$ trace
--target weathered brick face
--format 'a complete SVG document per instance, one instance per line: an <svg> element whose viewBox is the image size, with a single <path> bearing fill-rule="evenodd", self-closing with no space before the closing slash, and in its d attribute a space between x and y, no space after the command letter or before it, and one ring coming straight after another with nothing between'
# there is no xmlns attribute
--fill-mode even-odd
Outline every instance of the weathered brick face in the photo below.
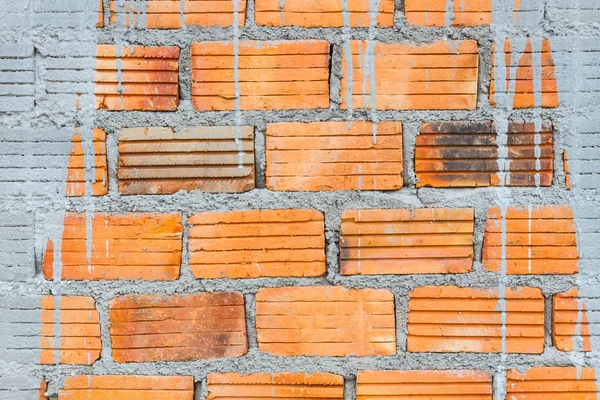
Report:
<svg viewBox="0 0 600 400"><path fill-rule="evenodd" d="M448 10L448 3L444 0L404 0L405 12L407 20L410 24L423 26L442 27L446 26L459 27L471 27L485 25L489 25L492 20L492 0L463 0L454 2L452 8Z"/></svg>
<svg viewBox="0 0 600 400"><path fill-rule="evenodd" d="M99 399L105 399L109 398L117 400L140 399L183 400L194 400L194 382L192 376L151 376L117 375L102 376L98 375L81 375L68 377L65 381L63 388L59 393L58 400Z"/></svg>
<svg viewBox="0 0 600 400"><path fill-rule="evenodd" d="M596 333L591 328L595 322L594 317L600 309L599 296L580 296L578 288L574 288L566 292L555 295L553 301L552 328L554 345L558 350L565 351L579 351L588 352L592 351L592 340L595 340Z"/></svg>
<svg viewBox="0 0 600 400"><path fill-rule="evenodd" d="M102 130L96 127L91 133L91 139L86 137L85 141L90 141L93 148L93 153L92 160L87 159L84 150L84 145L81 133L81 129L77 129L73 136L67 174L67 187L64 195L69 197L86 196L87 184L89 180L91 189L92 195L97 196L106 195L108 192L108 175L106 153L106 133ZM88 179L86 174L93 174L92 179Z"/></svg>
<svg viewBox="0 0 600 400"><path fill-rule="evenodd" d="M586 399L597 400L597 392L596 376L594 368L557 367L535 367L523 372L516 370L510 370L507 374L507 398L516 398L526 400L531 400L541 398L548 398L560 400L574 399Z"/></svg>

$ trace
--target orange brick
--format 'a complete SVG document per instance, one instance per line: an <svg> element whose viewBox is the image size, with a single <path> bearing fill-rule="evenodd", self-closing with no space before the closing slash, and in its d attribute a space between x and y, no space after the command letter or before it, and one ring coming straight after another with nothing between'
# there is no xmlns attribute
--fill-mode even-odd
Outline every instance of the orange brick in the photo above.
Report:
<svg viewBox="0 0 600 400"><path fill-rule="evenodd" d="M418 288L409 293L408 335L407 348L409 352L458 352L497 353L502 351L502 320L498 289L485 289L463 288L451 286L431 286ZM544 298L540 290L535 288L517 288L505 290L506 308L506 353L541 354L544 349Z"/></svg>
<svg viewBox="0 0 600 400"><path fill-rule="evenodd" d="M371 17L373 17L375 25L379 27L392 27L394 23L394 0L379 0L377 10L372 10L369 0L347 0L346 12L344 12L343 0L286 0L282 3L278 0L255 0L255 12L256 24L260 26L291 26L314 27L341 27L345 25L343 21L347 18L346 24L352 27L367 27L372 24Z"/></svg>
<svg viewBox="0 0 600 400"><path fill-rule="evenodd" d="M77 128L73 136L69 160L67 180L66 197L86 196L86 178L86 157L83 146L80 128ZM91 185L93 196L99 196L106 195L108 191L107 159L106 156L106 135L104 131L96 127L93 131L92 143L94 152L93 159L89 164L93 175Z"/></svg>
<svg viewBox="0 0 600 400"><path fill-rule="evenodd" d="M304 287L260 288L256 295L256 325L259 350L279 356L374 356L392 355L396 353L395 317L393 294L386 290L362 289L350 289L332 286Z"/></svg>
<svg viewBox="0 0 600 400"><path fill-rule="evenodd" d="M552 400L598 400L598 392L594 368L560 367L535 367L523 372L514 369L507 372L507 388L506 399L531 400L545 399Z"/></svg>
<svg viewBox="0 0 600 400"><path fill-rule="evenodd" d="M452 398L457 398L479 400L492 400L492 380L490 375L482 371L465 370L461 371L429 370L396 371L390 370L375 370L373 371L358 371L356 399L361 400L402 399L411 399L446 400Z"/></svg>
<svg viewBox="0 0 600 400"><path fill-rule="evenodd" d="M182 229L181 216L177 214L165 214L155 213L114 215L95 213L91 216L91 231L87 229L86 214L66 213L64 219L64 228L62 236L61 257L61 278L67 280L173 280L179 277L182 247ZM49 239L43 261L43 272L46 279L52 279L54 272L54 244Z"/></svg>
<svg viewBox="0 0 600 400"><path fill-rule="evenodd" d="M484 121L480 122L445 122L423 123L420 134L417 138L415 154L415 170L418 180L417 187L467 187L500 186L499 171L499 153L497 141L496 127L494 121ZM551 122L542 123L540 131L536 132L535 124L531 122L526 123L511 121L508 127L507 138L509 176L504 183L505 186L538 186L551 186L553 175L553 127Z"/></svg>
<svg viewBox="0 0 600 400"><path fill-rule="evenodd" d="M531 206L520 208L508 208L506 215L506 228L504 244L506 254L505 258L507 274L574 274L578 272L578 254L574 219L571 207L543 206ZM503 247L503 234L502 229L503 219L499 208L489 209L485 234L482 261L484 268L490 271L499 272L501 268Z"/></svg>
<svg viewBox="0 0 600 400"><path fill-rule="evenodd" d="M65 400L104 399L123 400L194 400L194 380L192 376L145 376L123 375L81 375L67 377L62 388L59 393L58 400Z"/></svg>
<svg viewBox="0 0 600 400"><path fill-rule="evenodd" d="M238 101L240 110L308 109L329 108L329 56L330 46L328 42L316 40L305 40L301 41L240 41L238 47L237 72L235 68L235 50L232 42L201 42L192 44L192 101L196 110L234 110ZM239 96L236 100L236 91Z"/></svg>
<svg viewBox="0 0 600 400"><path fill-rule="evenodd" d="M246 0L232 0L228 1L218 0L147 0L143 4L132 2L123 2L119 0L110 0L110 24L122 26L129 28L152 29L176 29L182 27L182 19L185 26L198 26L207 27L214 26L225 27L234 25L236 14L233 2L238 1L237 12L237 20L238 26L243 27L245 22L246 8Z"/></svg>
<svg viewBox="0 0 600 400"><path fill-rule="evenodd" d="M281 372L282 373L259 373L244 375L237 373L210 373L207 378L208 392L207 400L232 399L265 399L269 398L302 399L344 399L344 380L342 376L326 373L311 373L313 374Z"/></svg>
<svg viewBox="0 0 600 400"><path fill-rule="evenodd" d="M268 189L280 191L321 191L344 190L397 190L403 187L402 168L402 126L400 122L383 122L376 124L371 122L353 121L349 122L281 123L268 124L266 134L266 183Z"/></svg>
<svg viewBox="0 0 600 400"><path fill-rule="evenodd" d="M46 393L48 389L48 387L46 379L43 379L41 383L40 382L39 397L38 395L39 400L48 400L47 396L46 398Z"/></svg>
<svg viewBox="0 0 600 400"><path fill-rule="evenodd" d="M346 275L452 273L467 272L471 270L473 261L473 248L474 214L472 209L418 209L414 210L402 209L392 210L359 210L345 211L342 215L340 234L340 252L341 274Z"/></svg>
<svg viewBox="0 0 600 400"><path fill-rule="evenodd" d="M561 351L572 351L576 350L581 351L588 352L592 351L592 336L596 336L590 329L590 320L588 314L588 310L595 314L600 310L600 302L598 298L581 297L577 288L574 288L567 292L558 294L554 297L553 304L553 341L556 348Z"/></svg>
<svg viewBox="0 0 600 400"><path fill-rule="evenodd" d="M247 353L247 344L244 301L243 294L236 292L218 292L168 296L154 295L125 295L112 300L109 305L110 331L114 360L119 363L128 362L182 361L228 357L237 357Z"/></svg>
<svg viewBox="0 0 600 400"><path fill-rule="evenodd" d="M93 298L80 296L41 296L41 326L40 330L41 342L40 364L46 364L55 365L57 361L61 364L79 364L90 365L100 358L101 345L99 315Z"/></svg>
<svg viewBox="0 0 600 400"><path fill-rule="evenodd" d="M98 17L96 26L97 28L101 28L104 27L104 17L103 4L103 0L98 0L98 5L99 3L98 10Z"/></svg>
<svg viewBox="0 0 600 400"><path fill-rule="evenodd" d="M195 127L185 128L176 133L170 128L153 127L127 128L119 131L119 191L124 194L171 194L183 190L187 191L198 190L206 192L244 192L254 188L254 128L250 126L237 127L213 127Z"/></svg>
<svg viewBox="0 0 600 400"><path fill-rule="evenodd" d="M429 44L405 45L353 40L350 44L351 57L347 57L344 50L342 56L342 70L344 75L341 81L342 108L347 109L350 97L352 109L405 110L432 110L475 109L477 101L479 52L477 42L473 40L451 41L439 41ZM349 88L349 77L353 79ZM351 66L347 60L351 58ZM371 82L376 82L374 88Z"/></svg>
<svg viewBox="0 0 600 400"><path fill-rule="evenodd" d="M565 184L568 190L572 190L572 186L571 179L568 162L568 155L567 150L563 151L563 165L565 176Z"/></svg>
<svg viewBox="0 0 600 400"><path fill-rule="evenodd" d="M447 15L446 8L447 4L447 0L405 0L405 12L407 20L411 25L442 27L446 26L447 19L451 27L471 27L485 25L489 25L492 20L492 0L463 0L454 2L452 11L452 15Z"/></svg>
<svg viewBox="0 0 600 400"><path fill-rule="evenodd" d="M190 265L194 278L246 278L269 277L316 277L326 273L324 227L324 215L316 210L249 210L217 213L210 212L195 214L188 221L191 226L189 243Z"/></svg>
<svg viewBox="0 0 600 400"><path fill-rule="evenodd" d="M148 47L142 46L124 47L118 53L115 45L97 45L97 52L95 82L96 108L114 111L120 110L141 111L175 111L178 106L178 94L179 88L178 79L179 67L178 63L179 53L179 48L174 46Z"/></svg>
<svg viewBox="0 0 600 400"><path fill-rule="evenodd" d="M507 98L508 102L512 103L512 108L518 109L525 108L536 108L534 90L536 83L534 73L532 49L532 44L530 40L527 40L526 46L522 54L517 54L513 51L510 40L506 39L504 48L506 73L506 88L510 87L511 79L516 81L514 92L511 98ZM558 92L558 88L555 76L555 70L550 43L547 39L543 39L541 49L535 49L535 53L540 53L541 63L541 73L539 85L542 91L541 96L541 102L538 106L545 108L555 108L559 106ZM490 101L492 106L496 106L495 89L495 72L494 68L500 66L495 60L495 46L493 43L492 50L492 62L490 92ZM516 76L511 77L510 66L516 67Z"/></svg>

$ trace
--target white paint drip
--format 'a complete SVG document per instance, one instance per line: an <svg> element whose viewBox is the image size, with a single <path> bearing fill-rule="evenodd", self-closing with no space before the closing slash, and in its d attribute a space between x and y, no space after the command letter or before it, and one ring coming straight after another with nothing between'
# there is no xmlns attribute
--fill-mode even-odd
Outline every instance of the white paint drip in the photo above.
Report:
<svg viewBox="0 0 600 400"><path fill-rule="evenodd" d="M285 4L285 0L279 0L280 18L280 26L284 26L284 14Z"/></svg>
<svg viewBox="0 0 600 400"><path fill-rule="evenodd" d="M233 44L234 58L233 62L234 80L235 101L234 105L235 133L235 140L238 150L238 168L243 168L244 162L244 158L243 143L241 135L242 114L241 113L241 92L239 78L239 22L238 18L239 12L240 0L232 0L234 12L234 20L233 29L234 33Z"/></svg>
<svg viewBox="0 0 600 400"><path fill-rule="evenodd" d="M529 205L528 208L528 261L528 274L532 274L532 252L531 248L532 230L532 205Z"/></svg>
<svg viewBox="0 0 600 400"><path fill-rule="evenodd" d="M535 134L534 135L534 146L535 166L536 172L534 177L536 188L540 188L541 152L541 137L540 133L542 129L542 119L541 115L542 99L542 39L538 38L534 38L531 40L532 46L532 60L534 99L533 117Z"/></svg>
<svg viewBox="0 0 600 400"><path fill-rule="evenodd" d="M342 0L343 29L342 30L344 41L344 56L346 64L346 68L345 75L347 83L346 93L345 93L348 118L348 129L352 128L353 110L353 57L351 48L350 33L350 13L348 9L348 0ZM359 59L361 57L359 53Z"/></svg>
<svg viewBox="0 0 600 400"><path fill-rule="evenodd" d="M187 27L185 15L186 1L187 0L180 0L180 24L181 28L185 29Z"/></svg>
<svg viewBox="0 0 600 400"><path fill-rule="evenodd" d="M358 168L358 190L361 191L362 191L363 187L363 178L362 173L363 173L362 169L362 165L359 165Z"/></svg>
<svg viewBox="0 0 600 400"><path fill-rule="evenodd" d="M358 224L358 252L357 259L358 257L357 267L357 271L359 275L361 271L361 224ZM361 212L359 209L358 214L358 221L361 221Z"/></svg>
<svg viewBox="0 0 600 400"><path fill-rule="evenodd" d="M271 138L271 147L273 150L271 151L272 157L272 174L273 190L276 191L277 189L277 161L276 156L277 154L275 140L274 138Z"/></svg>
<svg viewBox="0 0 600 400"><path fill-rule="evenodd" d="M452 26L455 18L454 11L454 1L456 0L446 0L445 9L445 27L447 28Z"/></svg>
<svg viewBox="0 0 600 400"><path fill-rule="evenodd" d="M53 317L54 321L53 330L53 342L54 354L55 366L58 374L60 369L61 353L61 323L60 325L61 317L61 306L62 296L58 295L53 297L54 304Z"/></svg>
<svg viewBox="0 0 600 400"><path fill-rule="evenodd" d="M377 114L376 89L376 82L375 71L376 67L375 63L376 33L377 19L379 12L379 6L380 0L369 0L369 27L367 44L364 55L363 80L363 91L365 98L365 108L370 108L370 115L373 123L372 132L373 144L377 144L377 132L379 119ZM369 89L368 96L366 89L368 79L369 83Z"/></svg>

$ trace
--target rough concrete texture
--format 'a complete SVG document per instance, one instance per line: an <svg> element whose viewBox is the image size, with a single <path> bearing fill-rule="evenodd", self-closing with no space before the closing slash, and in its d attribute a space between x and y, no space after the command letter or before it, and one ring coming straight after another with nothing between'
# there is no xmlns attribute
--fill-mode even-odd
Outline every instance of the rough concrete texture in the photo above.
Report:
<svg viewBox="0 0 600 400"><path fill-rule="evenodd" d="M176 30L125 29L123 23L108 26L108 12L104 16L105 28L96 28L98 0L0 0L0 281L0 342L0 399L37 399L39 384L44 375L49 382L48 393L56 396L66 376L84 374L193 375L198 383L197 398L204 399L208 372L326 371L346 377L346 399L354 399L356 374L358 369L480 369L495 375L495 399L503 399L505 391L503 372L511 368L572 365L600 367L600 342L593 343L594 353L560 352L551 346L551 296L578 285L582 296L597 297L600 286L600 127L600 114L597 110L600 95L600 4L595 0L523 0L515 23L514 0L494 0L492 27L469 28L421 28L406 24L402 0L397 0L394 28L311 29L258 27L254 22L254 2L249 0L246 27L214 28L188 27ZM48 237L59 244L64 212L181 212L184 217L184 244L189 234L188 217L199 212L249 209L312 208L325 212L328 275L318 278L266 278L243 280L195 280L184 251L181 280L165 282L60 282L60 268L55 268L55 282L44 281L39 271ZM192 42L244 40L321 39L331 42L331 105L326 110L194 112L191 102L190 46ZM348 119L403 122L404 189L392 192L352 192L290 193L268 191L265 187L265 132L267 123L289 121L342 121ZM384 357L277 357L258 351L254 323L256 291L260 288L289 286L340 285L357 288L389 288L395 295L398 354ZM341 50L350 39L421 43L445 39L476 39L480 47L479 101L475 111L386 111L340 110ZM117 130L127 126L168 126L177 130L196 125L255 125L256 189L242 194L179 193L165 196L121 196L117 187ZM136 293L191 293L226 290L241 291L246 299L249 351L245 357L201 361L117 364L112 360L107 303L117 295ZM446 284L476 287L532 286L541 288L546 298L546 349L542 355L441 353L406 353L407 292L418 286ZM553 121L555 154L553 186L546 188L415 189L414 149L421 122L444 120L494 120L498 127L507 126L508 119ZM339 229L342 210L366 208L415 208L419 207L471 207L475 209L475 267L472 273L452 275L340 276L339 271ZM485 272L480 264L486 209L531 204L574 206L580 254L580 274L572 276L515 276ZM180 104L177 112L111 112L94 110L93 69L96 43L180 46ZM23 358L9 348L9 337L19 346L34 339L23 328L30 318L29 304L18 304L7 310L4 306L15 296L89 295L96 299L102 325L102 356L93 366L38 365L31 354ZM545 37L551 42L559 87L560 107L553 109L512 110L510 87L497 94L498 109L490 107L488 99L492 41L500 52L507 37L511 39L514 53L522 52L527 37L537 48ZM92 161L91 131L99 126L108 134L109 195L98 197L66 198L56 170L67 168L70 138L75 127L80 125L89 167ZM567 150L573 191L566 190L562 153ZM496 82L505 82L507 68L496 68ZM57 154L38 156L32 149L53 148ZM109 9L109 0L104 0L104 11ZM504 136L499 127L499 145Z"/></svg>

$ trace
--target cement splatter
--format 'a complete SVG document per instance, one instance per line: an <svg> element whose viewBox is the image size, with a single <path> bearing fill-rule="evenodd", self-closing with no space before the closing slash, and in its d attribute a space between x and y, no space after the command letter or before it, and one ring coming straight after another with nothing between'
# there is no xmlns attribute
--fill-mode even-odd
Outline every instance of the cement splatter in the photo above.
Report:
<svg viewBox="0 0 600 400"><path fill-rule="evenodd" d="M454 10L454 6L455 0L446 0L445 7L445 20L444 24L446 28L450 27L453 25L455 17Z"/></svg>
<svg viewBox="0 0 600 400"><path fill-rule="evenodd" d="M242 116L241 109L241 92L239 76L239 38L240 34L239 30L239 21L238 17L239 13L240 0L232 0L234 12L233 35L233 49L234 55L233 62L234 84L235 99L234 103L235 123L235 142L238 149L238 168L244 168L244 158L243 143L241 135Z"/></svg>
<svg viewBox="0 0 600 400"><path fill-rule="evenodd" d="M369 109L371 119L373 123L372 134L373 144L377 144L377 132L379 119L377 114L376 83L376 78L375 74L376 68L376 60L375 49L377 44L376 39L376 32L377 20L379 12L379 6L380 0L369 0L369 26L367 43L364 55L363 72L363 82L364 104L365 108ZM367 93L367 82L370 87Z"/></svg>
<svg viewBox="0 0 600 400"><path fill-rule="evenodd" d="M342 6L343 24L342 33L344 40L344 52L343 50L346 66L345 75L347 83L346 94L345 92L347 111L348 125L348 129L351 129L353 117L353 81L354 77L353 70L353 58L351 46L350 31L351 31L350 22L350 12L348 8L348 0L342 0Z"/></svg>

